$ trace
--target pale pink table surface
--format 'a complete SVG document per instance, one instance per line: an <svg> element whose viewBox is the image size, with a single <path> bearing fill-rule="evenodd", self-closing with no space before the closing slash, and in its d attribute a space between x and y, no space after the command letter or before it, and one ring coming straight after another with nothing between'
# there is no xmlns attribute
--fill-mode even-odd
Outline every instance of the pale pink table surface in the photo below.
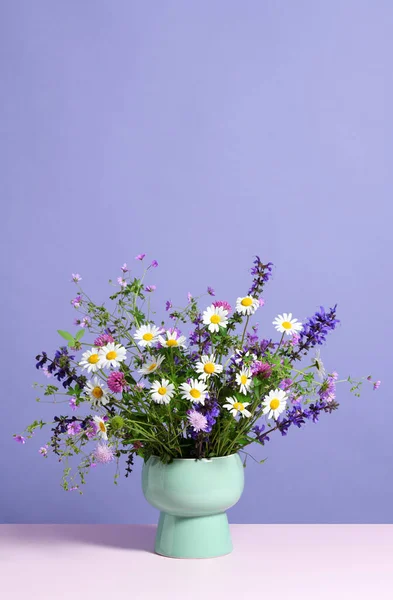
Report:
<svg viewBox="0 0 393 600"><path fill-rule="evenodd" d="M5 600L21 598L43 600L82 599L179 600L232 600L258 599L347 600L393 600L393 525L231 525L231 531L235 548L232 554L218 559L198 560L178 560L161 557L153 553L155 526L121 525L0 525L0 598Z"/></svg>

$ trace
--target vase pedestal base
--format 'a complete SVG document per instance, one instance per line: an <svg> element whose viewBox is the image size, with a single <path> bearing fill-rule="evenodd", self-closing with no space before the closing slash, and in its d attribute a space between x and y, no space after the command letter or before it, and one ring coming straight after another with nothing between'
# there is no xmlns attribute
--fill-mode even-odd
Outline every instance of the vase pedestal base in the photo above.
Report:
<svg viewBox="0 0 393 600"><path fill-rule="evenodd" d="M196 517L180 517L161 512L156 537L155 552L161 555L174 558L210 558L229 554L232 550L232 542L226 513Z"/></svg>

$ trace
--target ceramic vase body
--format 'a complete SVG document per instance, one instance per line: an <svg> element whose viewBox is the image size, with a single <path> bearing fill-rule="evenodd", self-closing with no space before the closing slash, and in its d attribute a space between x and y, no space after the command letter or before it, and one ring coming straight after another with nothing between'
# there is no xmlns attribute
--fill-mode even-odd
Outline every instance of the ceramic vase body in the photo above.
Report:
<svg viewBox="0 0 393 600"><path fill-rule="evenodd" d="M244 487L244 469L238 453L229 456L198 460L194 459L175 459L171 464L163 464L158 457L152 457L143 465L142 476L142 486L145 497L149 503L160 510L160 515L156 537L155 552L165 556L179 558L206 558L220 556L232 552L232 545L226 510L238 502Z"/></svg>

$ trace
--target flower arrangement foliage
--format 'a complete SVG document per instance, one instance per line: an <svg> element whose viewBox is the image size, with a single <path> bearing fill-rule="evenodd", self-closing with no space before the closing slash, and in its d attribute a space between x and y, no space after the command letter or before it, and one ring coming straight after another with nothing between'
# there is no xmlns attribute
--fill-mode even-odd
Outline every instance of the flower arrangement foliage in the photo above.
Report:
<svg viewBox="0 0 393 600"><path fill-rule="evenodd" d="M46 458L52 452L64 466L63 486L65 490L80 489L89 470L98 464L116 462L115 483L119 477L120 459L125 456L125 475L129 476L136 454L146 460L153 454L166 463L178 458L211 458L241 452L247 457L246 447L254 443L264 446L276 431L285 436L292 426L300 428L308 421L316 422L321 414L334 412L339 405L336 399L337 372L326 373L318 350L304 366L310 352L325 342L327 335L337 327L336 305L326 312L322 307L310 318L301 323L289 313L279 314L267 332L267 338L259 338L257 323L251 324L252 317L265 306L261 295L272 274L273 263L264 263L256 256L251 270L252 282L246 294L237 298L234 308L225 300L216 300L214 290L208 286L207 293L213 301L200 310L197 299L188 294L187 306L178 309L168 299L165 309L168 321L155 322L150 306L151 297L156 287L143 281L159 264L153 260L139 277L133 277L125 263L121 268L122 274L117 280L119 287L110 297L111 307L93 302L80 287L80 274L73 274L72 279L79 291L71 303L79 315L75 322L79 328L76 334L58 331L67 344L60 347L51 359L45 351L36 357L36 367L55 383L34 384L56 404L65 403L68 413L55 416L52 422L34 421L23 435L14 435L16 441L23 443L34 434L35 429L51 425L51 437L38 451ZM352 392L358 396L362 381L348 379ZM74 455L81 459L74 474L69 461ZM270 337L274 329L281 335L275 340ZM146 255L137 255L136 260L142 262ZM381 382L375 381L374 390Z"/></svg>

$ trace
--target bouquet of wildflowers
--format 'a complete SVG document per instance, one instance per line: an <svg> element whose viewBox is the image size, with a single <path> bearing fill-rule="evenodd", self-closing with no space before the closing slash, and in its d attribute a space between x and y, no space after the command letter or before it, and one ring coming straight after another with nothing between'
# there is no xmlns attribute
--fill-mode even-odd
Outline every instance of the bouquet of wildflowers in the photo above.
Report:
<svg viewBox="0 0 393 600"><path fill-rule="evenodd" d="M206 296L212 297L209 305L198 306L199 299L188 295L188 304L180 309L167 300L165 308L168 321L156 322L149 303L156 286L144 281L158 265L157 261L151 262L140 277L133 277L124 263L117 290L110 297L110 305L96 304L82 291L79 274L71 276L79 291L71 303L79 314L74 324L80 327L76 333L57 331L67 344L60 347L52 358L44 351L36 357L36 366L56 383L34 384L56 404L65 403L66 413L55 416L52 422L34 421L23 435L15 435L16 441L23 443L34 434L35 429L51 425L50 440L38 450L45 458L52 452L64 466L63 488L67 490L80 489L89 470L98 464L115 462L115 483L124 457L126 477L131 472L135 454L146 460L153 454L166 463L176 459L221 457L242 451L247 458L246 447L254 443L265 445L274 432L285 436L291 427L301 427L308 421L316 422L322 413L330 413L339 407L336 397L337 372L326 373L317 348L325 342L327 334L335 329L338 323L335 306L326 311L322 308L302 323L290 313L279 314L260 339L254 318L264 305L262 293L272 274L272 263L263 263L257 256L251 269L252 283L246 294L237 298L233 306L226 300L214 300L215 291L208 286ZM362 381L348 379L352 392L358 396ZM71 456L81 459L75 469L71 466ZM143 261L146 255L137 255L137 261ZM372 383L377 390L380 381Z"/></svg>

